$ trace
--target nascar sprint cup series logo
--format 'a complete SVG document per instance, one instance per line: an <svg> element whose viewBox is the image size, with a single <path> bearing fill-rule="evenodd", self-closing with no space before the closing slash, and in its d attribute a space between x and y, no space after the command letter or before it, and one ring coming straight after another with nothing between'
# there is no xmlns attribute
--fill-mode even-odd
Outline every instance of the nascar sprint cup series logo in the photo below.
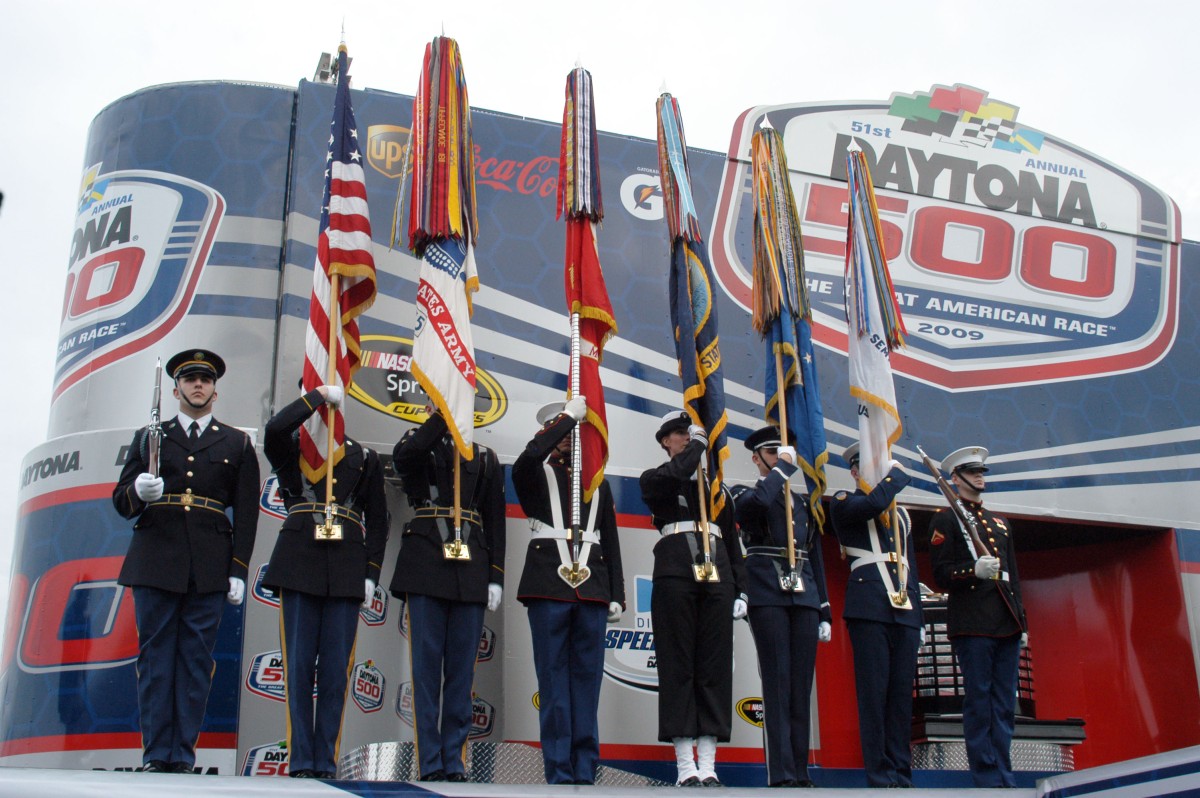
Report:
<svg viewBox="0 0 1200 798"><path fill-rule="evenodd" d="M906 346L892 355L893 369L951 390L1070 379L1134 370L1151 365L1168 350L1175 333L1179 269L1178 210L1165 194L1131 174L1075 146L1018 122L1018 108L969 86L955 85L909 94L894 94L888 103L857 102L756 107L745 112L736 124L712 230L714 270L728 294L749 309L751 264L740 254L752 252L753 207L749 149L752 135L766 119L783 137L802 230L808 288L814 309L814 339L832 349L846 352L843 280L847 215L846 150L853 141L863 150L875 184L886 256L908 333Z"/></svg>
<svg viewBox="0 0 1200 798"><path fill-rule="evenodd" d="M226 206L222 197L211 188L171 174L137 169L102 173L102 163L85 170L71 249L62 311L53 394L55 398L88 374L143 350L167 335L187 312Z"/></svg>

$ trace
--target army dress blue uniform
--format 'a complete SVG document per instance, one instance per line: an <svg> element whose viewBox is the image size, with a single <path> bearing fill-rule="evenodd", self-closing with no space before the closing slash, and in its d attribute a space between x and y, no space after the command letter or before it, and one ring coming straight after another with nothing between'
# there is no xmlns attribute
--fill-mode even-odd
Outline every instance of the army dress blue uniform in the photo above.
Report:
<svg viewBox="0 0 1200 798"><path fill-rule="evenodd" d="M463 754L472 723L472 682L490 584L502 589L505 548L505 507L502 468L493 450L474 443L473 460L460 460L461 529L471 560L448 560L443 553L443 544L454 540L454 459L460 457L442 416L437 412L419 427L406 433L393 450L394 465L415 514L405 528L390 591L406 602L412 661L414 704L414 732L421 779L466 780Z"/></svg>
<svg viewBox="0 0 1200 798"><path fill-rule="evenodd" d="M791 491L795 562L805 590L801 592L781 588L781 578L788 572L787 547L787 515L783 489L798 467L783 460L777 460L772 469L752 487L738 486L732 488L736 516L745 546L749 621L755 641L763 690L765 747L768 785L811 785L808 772L811 697L820 622L831 622L819 533L811 523L805 498L798 491ZM749 448L754 436L746 440ZM774 447L779 445L776 433Z"/></svg>
<svg viewBox="0 0 1200 798"><path fill-rule="evenodd" d="M831 505L831 519L838 538L846 552L850 568L843 617L847 624L853 650L861 748L868 782L871 787L911 787L911 737L912 693L923 618L911 532L905 512L898 513L907 561L906 593L910 609L894 608L888 596L897 590L897 564L891 558L897 531L883 524L879 518L910 480L904 471L895 467L868 493L838 491Z"/></svg>
<svg viewBox="0 0 1200 798"><path fill-rule="evenodd" d="M666 743L681 738L715 737L720 743L730 740L732 717L732 611L735 598L744 594L746 578L734 519L732 498L724 487L725 505L716 518L706 513L713 530L710 534L711 555L721 581L697 583L692 566L702 562L700 491L695 473L708 448L702 441L692 440L679 454L658 467L643 472L640 478L641 495L661 536L654 547L653 586L651 608L658 676L659 740Z"/></svg>
<svg viewBox="0 0 1200 798"><path fill-rule="evenodd" d="M358 624L358 610L364 600L366 579L378 583L388 532L388 517L381 465L377 453L346 437L343 455L334 468L334 498L342 531L342 540L316 540L314 527L325 522L326 480L310 483L300 467L299 428L324 401L320 392L314 389L281 410L265 426L264 453L274 469L288 514L281 528L262 584L280 593L281 632L288 710L289 774L332 777L336 771L341 725ZM315 716L313 696L314 680L317 688Z"/></svg>
<svg viewBox="0 0 1200 798"><path fill-rule="evenodd" d="M935 581L949 596L947 631L963 676L964 693L963 714L964 738L975 787L1016 787L1009 751L1014 729L1021 637L1027 626L1018 575L1013 534L1008 520L978 503L961 498L964 508L974 516L979 534L991 554L1001 560L997 579L980 579L974 571L975 560L966 535L953 511L943 508L932 517L930 527L930 549ZM981 460L967 462L965 466L983 468ZM949 455L942 466L949 467Z"/></svg>
<svg viewBox="0 0 1200 798"><path fill-rule="evenodd" d="M212 655L231 578L245 580L254 543L258 516L259 466L249 435L208 415L198 420L194 441L186 428L193 420L182 414L163 423L158 467L165 493L150 503L137 497L134 481L148 470L148 429L143 427L134 435L127 460L112 494L117 513L136 522L118 582L132 588L139 643L137 666L138 704L145 766L190 772L195 765L195 747L202 725L215 665ZM178 356L167 363L172 377L195 366L194 362L174 369ZM224 364L202 350L197 362Z"/></svg>
<svg viewBox="0 0 1200 798"><path fill-rule="evenodd" d="M576 421L564 412L541 428L512 466L512 479L519 501L531 524L532 538L529 544L516 598L527 606L538 682L540 735L546 781L551 784L593 784L599 758L598 705L603 677L606 618L612 601L624 606L625 598L622 565L613 498L607 480L600 483L590 502L581 502L581 565L590 569L590 577L574 589L559 575L559 568L573 561L565 535L571 519L571 454L555 451L556 445L575 428Z"/></svg>

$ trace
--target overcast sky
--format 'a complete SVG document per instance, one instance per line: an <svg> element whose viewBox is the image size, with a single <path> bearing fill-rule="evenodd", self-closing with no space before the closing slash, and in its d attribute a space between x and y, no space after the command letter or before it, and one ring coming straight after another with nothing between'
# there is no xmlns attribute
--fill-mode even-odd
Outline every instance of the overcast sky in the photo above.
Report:
<svg viewBox="0 0 1200 798"><path fill-rule="evenodd" d="M459 40L473 106L546 120L561 120L564 76L577 60L593 73L600 129L653 139L654 101L663 82L680 101L689 146L725 151L736 115L752 105L833 100L885 100L894 92L928 91L932 84L968 83L1020 108L1020 121L1092 152L1166 190L1181 208L1184 236L1197 239L1200 191L1194 141L1200 129L1200 107L1191 90L1200 68L1200 5L1162 0L1127 2L864 0L857 2L714 0L571 3L560 0L494 2L287 2L207 0L203 2L5 2L0 47L9 74L0 85L0 261L4 268L8 337L0 349L0 607L6 600L20 461L45 438L59 315L84 148L90 121L105 105L145 86L182 81L238 80L290 86L311 77L321 51L334 52L344 23L355 85L413 94L425 43L441 32Z"/></svg>

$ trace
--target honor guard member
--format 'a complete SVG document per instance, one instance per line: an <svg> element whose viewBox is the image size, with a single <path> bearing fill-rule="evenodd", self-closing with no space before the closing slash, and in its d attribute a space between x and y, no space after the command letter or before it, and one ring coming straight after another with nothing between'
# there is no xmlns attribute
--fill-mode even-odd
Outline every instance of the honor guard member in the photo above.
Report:
<svg viewBox="0 0 1200 798"><path fill-rule="evenodd" d="M1014 729L1020 650L1027 641L1027 627L1017 570L1014 540L1008 520L982 506L988 450L979 446L969 446L950 453L942 461L966 511L974 516L979 536L990 551L977 552L952 510L942 509L933 516L930 527L931 558L936 583L948 594L948 635L964 679L963 729L970 770L976 787L1016 787L1009 753Z"/></svg>
<svg viewBox="0 0 1200 798"><path fill-rule="evenodd" d="M317 527L326 525L326 479L313 483L302 474L299 428L323 403L335 408L341 404L344 389L334 385L318 387L286 406L266 423L263 449L278 478L280 494L288 510L263 579L263 585L279 592L288 717L287 735L289 776L296 777L334 778L348 680L357 632L359 607L373 599L387 540L388 520L382 468L377 453L346 437L342 456L333 467L333 523L341 526L340 540L318 534ZM315 717L313 694L314 681L316 685Z"/></svg>
<svg viewBox="0 0 1200 798"><path fill-rule="evenodd" d="M178 415L162 424L157 476L149 472L149 428L137 431L112 499L122 517L137 520L118 582L132 588L139 643L137 681L144 770L153 772L192 772L195 764L195 746L203 720L215 664L212 656L225 600L236 605L243 601L248 562L253 549L258 515L259 471L257 456L247 434L212 417L217 381L226 371L222 359L210 351L189 349L172 357L165 365L179 403Z"/></svg>
<svg viewBox="0 0 1200 798"><path fill-rule="evenodd" d="M640 480L642 497L661 536L654 548L652 612L658 675L659 740L675 745L678 785L720 786L715 770L716 743L730 740L732 713L732 621L746 617L745 573L734 521L732 497L722 485L726 505L716 517L711 517L708 485L699 486L697 471L709 447L704 427L692 424L686 412L667 413L654 437L671 458L666 463L642 473ZM697 567L703 567L702 521L708 519L709 546L718 581L698 581ZM701 493L706 501L702 516Z"/></svg>
<svg viewBox="0 0 1200 798"><path fill-rule="evenodd" d="M505 510L503 470L493 450L474 443L472 460L462 460L441 414L435 411L420 427L406 433L394 449L394 466L415 513L403 532L401 550L390 586L391 594L406 601L411 652L414 705L414 731L421 781L467 781L463 756L472 721L472 681L485 610L496 611L501 604L505 550ZM455 459L459 461L460 530L455 531Z"/></svg>
<svg viewBox="0 0 1200 798"><path fill-rule="evenodd" d="M574 541L567 541L571 523L572 481L572 431L587 415L585 398L577 396L566 402L553 402L543 407L536 416L541 428L512 466L512 482L532 533L516 597L527 607L538 683L540 737L547 784L593 784L600 751L597 712L603 677L606 622L618 622L624 609L624 584L614 504L607 480L600 483L590 502L583 502L580 488L580 536L578 561L574 553ZM580 569L571 572L576 561Z"/></svg>
<svg viewBox="0 0 1200 798"><path fill-rule="evenodd" d="M765 744L768 785L774 787L813 787L808 772L810 721L810 700L818 641L831 641L831 616L818 531L811 522L804 496L791 490L792 532L794 542L795 578L789 566L787 543L789 531L783 490L797 470L794 447L782 447L778 428L769 425L752 433L744 442L761 477L753 487L739 486L732 488L736 516L746 550L747 593L749 598L749 622L755 641L763 690Z"/></svg>
<svg viewBox="0 0 1200 798"><path fill-rule="evenodd" d="M889 472L868 494L859 489L852 493L837 491L831 506L831 520L850 567L843 617L847 624L853 652L861 748L869 787L912 787L910 749L913 686L918 651L923 633L923 616L909 520L904 508L898 508L895 525L885 524L882 516L910 479L895 460L891 460ZM858 482L859 447L856 442L843 453L853 479ZM906 579L901 593L896 546L897 535L905 556Z"/></svg>

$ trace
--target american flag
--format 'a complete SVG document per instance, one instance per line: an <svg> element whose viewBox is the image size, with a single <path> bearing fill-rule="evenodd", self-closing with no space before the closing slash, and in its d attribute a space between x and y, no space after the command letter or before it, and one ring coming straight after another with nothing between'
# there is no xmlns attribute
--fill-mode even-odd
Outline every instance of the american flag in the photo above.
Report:
<svg viewBox="0 0 1200 798"><path fill-rule="evenodd" d="M359 329L355 319L374 302L376 291L376 272L371 249L372 242L362 158L350 96L347 49L344 43L339 47L337 81L326 165L323 205L305 345L305 358L302 383L305 392L327 383L346 388L360 363ZM343 412L323 404L300 431L301 466L306 478L315 483L324 477L328 464L336 465L343 453L345 426ZM333 452L329 452L328 429L331 423L334 429ZM337 278L337 303L333 304L333 281ZM331 312L337 313L331 339ZM331 358L336 368L330 378Z"/></svg>

